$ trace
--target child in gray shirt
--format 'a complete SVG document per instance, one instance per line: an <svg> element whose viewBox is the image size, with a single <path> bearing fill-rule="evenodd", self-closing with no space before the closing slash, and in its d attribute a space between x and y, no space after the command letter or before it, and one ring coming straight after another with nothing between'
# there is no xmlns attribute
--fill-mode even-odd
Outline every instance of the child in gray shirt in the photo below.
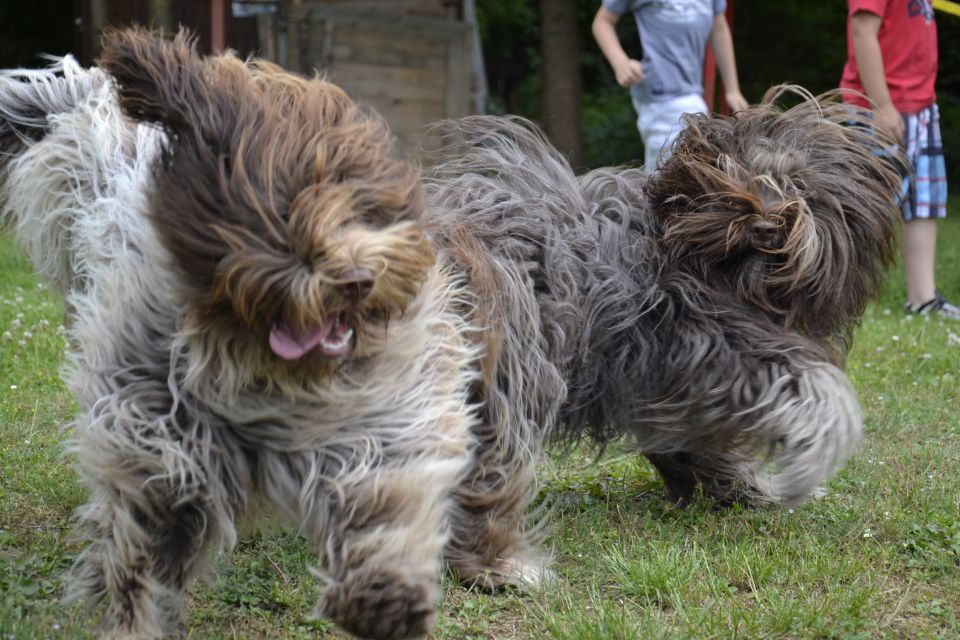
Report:
<svg viewBox="0 0 960 640"><path fill-rule="evenodd" d="M708 110L703 97L703 73L706 44L711 43L725 88L725 98L732 111L744 109L749 105L739 90L732 37L725 15L726 0L604 0L593 21L593 34L614 71L618 84L631 90L631 96L638 115L637 125L645 146L645 167L652 171L661 152L669 154L670 145L680 130L682 113L694 112L704 113ZM620 43L615 27L621 16L630 11L637 21L644 59L638 61L629 57Z"/></svg>

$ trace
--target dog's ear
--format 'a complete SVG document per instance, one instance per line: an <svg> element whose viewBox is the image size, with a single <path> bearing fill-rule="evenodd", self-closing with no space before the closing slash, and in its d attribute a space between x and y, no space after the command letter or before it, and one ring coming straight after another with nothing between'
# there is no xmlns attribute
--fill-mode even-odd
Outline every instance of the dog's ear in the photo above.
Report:
<svg viewBox="0 0 960 640"><path fill-rule="evenodd" d="M174 132L181 132L192 125L194 105L201 103L207 91L203 81L204 62L196 49L196 38L182 28L171 41L139 27L120 30L110 30L104 36L100 66L113 77L117 86L120 105L126 114L136 120L160 124Z"/></svg>

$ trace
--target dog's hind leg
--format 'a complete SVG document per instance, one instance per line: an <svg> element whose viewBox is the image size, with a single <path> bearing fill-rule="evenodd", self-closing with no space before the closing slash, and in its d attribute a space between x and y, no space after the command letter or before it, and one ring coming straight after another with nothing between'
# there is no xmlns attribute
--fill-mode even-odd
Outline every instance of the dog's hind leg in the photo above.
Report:
<svg viewBox="0 0 960 640"><path fill-rule="evenodd" d="M548 569L549 557L539 547L545 508L529 509L537 497L538 487L536 473L544 442L566 392L562 377L557 369L537 346L543 340L536 332L518 333L519 327L538 327L536 310L527 307L525 313L518 311L517 317L526 316L527 321L501 321L505 337L501 342L496 331L487 332L487 358L481 368L484 375L474 388L474 401L479 419L472 429L474 444L471 465L454 492L454 504L451 514L451 537L444 554L445 561L456 578L463 584L492 590L507 586L524 589L539 586L550 574ZM515 310L523 310L520 294L513 299Z"/></svg>
<svg viewBox="0 0 960 640"><path fill-rule="evenodd" d="M679 507L685 507L693 500L699 491L713 498L722 506L729 506L735 503L753 505L773 502L768 481L759 470L759 465L755 460L730 454L702 454L686 451L666 453L645 453L646 457L656 469L663 480L671 500Z"/></svg>
<svg viewBox="0 0 960 640"><path fill-rule="evenodd" d="M670 499L679 507L687 506L694 497L701 482L701 478L692 470L691 457L690 452L658 453L649 452L644 455L656 469L664 482Z"/></svg>
<svg viewBox="0 0 960 640"><path fill-rule="evenodd" d="M507 586L524 588L540 584L546 575L547 558L538 552L530 527L536 518L527 512L536 494L536 459L533 451L517 447L516 443L497 443L494 435L499 429L488 427L474 430L480 433L480 439L469 474L454 492L455 502L451 517L451 539L444 553L445 560L460 582L492 590Z"/></svg>

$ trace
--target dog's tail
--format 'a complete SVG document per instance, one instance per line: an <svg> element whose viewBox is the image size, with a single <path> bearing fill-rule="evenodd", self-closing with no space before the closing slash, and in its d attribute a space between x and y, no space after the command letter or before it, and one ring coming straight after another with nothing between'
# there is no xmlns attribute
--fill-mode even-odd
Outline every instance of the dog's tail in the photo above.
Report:
<svg viewBox="0 0 960 640"><path fill-rule="evenodd" d="M132 235L137 226L125 223L135 214L142 197L144 178L156 153L159 131L136 126L123 116L107 74L97 68L83 69L68 55L45 69L0 71L0 205L6 212L5 224L13 228L20 244L26 249L39 275L63 294L75 287L81 288L89 270L138 242Z"/></svg>
<svg viewBox="0 0 960 640"><path fill-rule="evenodd" d="M787 402L759 422L758 427L763 428L766 421L781 426L782 432L778 434L779 449L775 454L773 469L769 477L770 494L780 503L794 504L819 495L822 486L859 448L862 432L862 415L855 391L848 379L838 367L821 361L799 373L790 383L794 387Z"/></svg>
<svg viewBox="0 0 960 640"><path fill-rule="evenodd" d="M89 145L75 138L64 138L45 144L81 107L95 93L106 91L107 76L96 69L84 69L69 55L55 60L49 67L41 69L15 69L0 71L0 213L3 227L15 229L17 238L27 251L41 276L63 292L68 291L75 272L76 251L70 246L74 219L79 210L77 194L92 190L80 176L95 177L96 170L86 166L83 155L90 154ZM87 139L95 139L100 135L91 128Z"/></svg>
<svg viewBox="0 0 960 640"><path fill-rule="evenodd" d="M49 116L69 111L105 81L106 75L81 67L70 55L54 60L49 67L41 69L13 69L0 71L0 181L7 165L28 147L42 138L49 126Z"/></svg>
<svg viewBox="0 0 960 640"><path fill-rule="evenodd" d="M741 410L742 416L733 416L734 422L743 417L745 450L753 452L753 459L735 467L745 474L743 478L732 478L734 489L745 488L745 497L750 501L793 505L822 494L822 487L859 448L862 432L862 412L855 392L848 379L838 367L823 360L799 363L792 361L781 371L768 370L769 379L758 395Z"/></svg>

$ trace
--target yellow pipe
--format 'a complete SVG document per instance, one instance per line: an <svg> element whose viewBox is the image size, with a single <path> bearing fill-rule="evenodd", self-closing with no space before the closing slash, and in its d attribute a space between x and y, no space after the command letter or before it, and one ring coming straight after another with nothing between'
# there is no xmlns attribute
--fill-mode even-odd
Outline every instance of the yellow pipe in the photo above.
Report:
<svg viewBox="0 0 960 640"><path fill-rule="evenodd" d="M933 0L933 8L955 16L960 16L960 4L947 0Z"/></svg>

